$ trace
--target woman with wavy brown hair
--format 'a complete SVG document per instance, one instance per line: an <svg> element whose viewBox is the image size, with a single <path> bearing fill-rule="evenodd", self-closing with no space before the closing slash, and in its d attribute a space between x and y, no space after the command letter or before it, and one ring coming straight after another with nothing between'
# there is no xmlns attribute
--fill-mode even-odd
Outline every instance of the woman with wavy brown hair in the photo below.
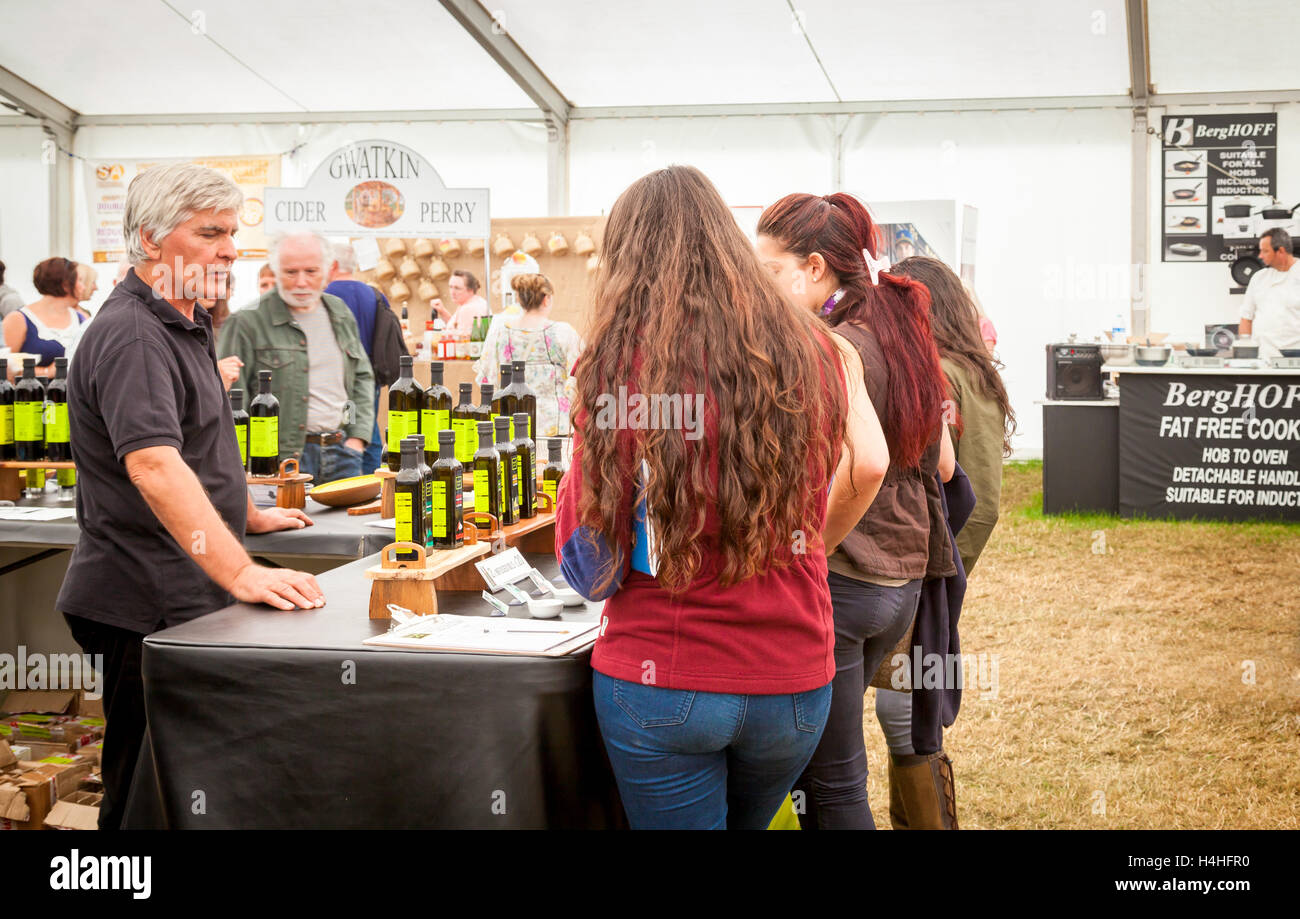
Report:
<svg viewBox="0 0 1300 919"><path fill-rule="evenodd" d="M873 496L882 472L869 420L852 413L837 346L813 316L788 304L762 269L732 215L711 183L694 168L675 166L645 176L626 189L611 209L593 293L594 313L587 347L578 365L573 464L559 490L556 545L564 577L584 597L608 600L592 659L596 713L627 813L634 828L765 828L816 746L829 707L833 636L824 543L836 544ZM832 475L831 500L853 506L828 520L826 503Z"/></svg>

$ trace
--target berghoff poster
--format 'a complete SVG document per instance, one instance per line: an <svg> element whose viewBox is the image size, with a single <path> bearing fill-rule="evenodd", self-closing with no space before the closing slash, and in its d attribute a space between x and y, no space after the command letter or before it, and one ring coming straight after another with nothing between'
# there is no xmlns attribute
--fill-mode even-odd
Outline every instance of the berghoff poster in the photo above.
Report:
<svg viewBox="0 0 1300 919"><path fill-rule="evenodd" d="M1232 262L1242 248L1255 252L1257 234L1253 215L1272 202L1276 193L1277 113L1253 113L1249 114L1167 115L1162 120L1162 260L1168 262Z"/></svg>

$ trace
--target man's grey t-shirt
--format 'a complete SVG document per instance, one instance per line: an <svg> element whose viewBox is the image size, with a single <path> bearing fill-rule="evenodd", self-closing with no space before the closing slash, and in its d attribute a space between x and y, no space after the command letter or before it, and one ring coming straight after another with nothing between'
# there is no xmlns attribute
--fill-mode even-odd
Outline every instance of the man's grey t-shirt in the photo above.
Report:
<svg viewBox="0 0 1300 919"><path fill-rule="evenodd" d="M0 285L0 320L12 312L16 312L24 306L24 302L20 294L13 288L6 284Z"/></svg>
<svg viewBox="0 0 1300 919"><path fill-rule="evenodd" d="M310 433L333 433L341 428L344 404L348 398L345 382L343 355L337 343L331 324L328 310L321 304L308 311L291 310L294 319L304 332L309 362L309 396L306 429Z"/></svg>
<svg viewBox="0 0 1300 919"><path fill-rule="evenodd" d="M230 606L233 598L207 576L188 553L199 551L211 535L196 530L182 547L162 525L130 479L124 461L127 454L150 446L173 445L196 475L216 510L241 542L246 528L247 490L228 400L216 365L210 316L196 305L192 322L156 294L132 271L114 289L84 335L69 368L68 397L72 450L79 474L76 503L80 535L55 607L63 612L145 634Z"/></svg>

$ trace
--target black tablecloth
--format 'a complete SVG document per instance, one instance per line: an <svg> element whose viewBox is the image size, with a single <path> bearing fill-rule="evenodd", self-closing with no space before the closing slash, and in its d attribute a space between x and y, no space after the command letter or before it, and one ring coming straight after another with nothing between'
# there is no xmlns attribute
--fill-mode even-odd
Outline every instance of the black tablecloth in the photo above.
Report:
<svg viewBox="0 0 1300 919"><path fill-rule="evenodd" d="M309 500L305 511L313 521L313 527L246 536L243 543L250 555L318 556L354 559L380 551L384 545L393 540L393 531L369 525L379 520L378 514L348 516L345 508L326 508ZM31 522L0 520L0 545L54 548L72 548L79 538L79 527L74 519L46 522ZM72 506L72 502L58 502L47 496L34 500L24 499L18 503L22 506Z"/></svg>
<svg viewBox="0 0 1300 919"><path fill-rule="evenodd" d="M590 649L562 658L412 652L366 647L361 642L387 628L367 619L369 584L362 572L378 561L375 555L318 576L329 605L320 610L285 613L241 604L150 636L145 643L143 670L158 793L167 826L187 828L278 827L435 827L478 828L613 827L625 822L598 730L591 695ZM476 593L439 593L440 612L486 614L489 608ZM529 560L550 578L559 573L553 555L536 555ZM573 618L598 616L600 604L589 604ZM128 826L140 826L140 812L128 817Z"/></svg>

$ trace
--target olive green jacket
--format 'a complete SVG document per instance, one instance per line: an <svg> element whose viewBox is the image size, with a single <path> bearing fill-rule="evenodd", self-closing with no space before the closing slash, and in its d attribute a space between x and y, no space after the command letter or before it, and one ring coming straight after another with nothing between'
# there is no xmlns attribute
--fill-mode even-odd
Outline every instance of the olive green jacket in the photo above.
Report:
<svg viewBox="0 0 1300 919"><path fill-rule="evenodd" d="M309 362L305 334L276 290L272 288L253 305L231 313L221 329L218 342L218 358L237 355L243 362L238 381L231 386L245 390L245 409L258 392L258 371L272 370L272 392L280 402L279 445L281 459L301 455L305 441L309 386ZM363 348L354 316L343 300L324 293L322 306L328 311L335 338L344 354L345 388L354 407L352 421L344 427L346 435L368 443L372 435L374 420L374 376L369 360Z"/></svg>

